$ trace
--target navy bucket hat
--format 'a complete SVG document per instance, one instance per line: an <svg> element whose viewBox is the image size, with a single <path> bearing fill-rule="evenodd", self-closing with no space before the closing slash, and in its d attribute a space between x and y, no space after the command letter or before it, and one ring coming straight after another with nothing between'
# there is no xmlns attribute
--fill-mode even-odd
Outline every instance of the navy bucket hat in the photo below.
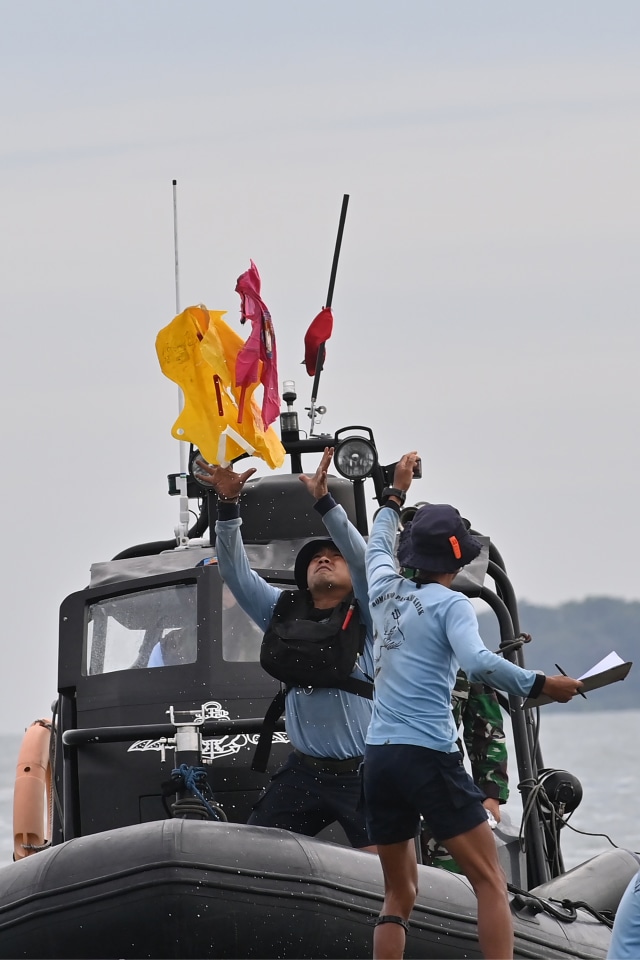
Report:
<svg viewBox="0 0 640 960"><path fill-rule="evenodd" d="M425 504L416 513L412 521L406 524L401 534L398 549L398 559L401 566L438 573L453 573L473 560L479 555L482 548L481 542L469 533L465 522L456 508L447 504Z"/></svg>
<svg viewBox="0 0 640 960"><path fill-rule="evenodd" d="M308 589L307 578L307 571L309 564L315 555L324 547L330 546L342 556L341 552L334 542L329 538L321 538L309 541L301 548L296 557L294 568L294 575L297 586L300 590L304 590Z"/></svg>

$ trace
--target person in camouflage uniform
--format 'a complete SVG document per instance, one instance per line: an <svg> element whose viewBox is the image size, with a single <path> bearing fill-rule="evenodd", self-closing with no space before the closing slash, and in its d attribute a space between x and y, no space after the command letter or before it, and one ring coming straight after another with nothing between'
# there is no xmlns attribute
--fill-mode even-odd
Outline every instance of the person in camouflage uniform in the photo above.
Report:
<svg viewBox="0 0 640 960"><path fill-rule="evenodd" d="M460 669L452 695L452 707L457 730L462 729L462 735L471 767L474 782L487 795L483 805L496 821L500 821L500 804L506 802L509 794L507 768L507 753L500 706L495 690L481 683L470 682ZM455 873L461 873L459 866L444 847L436 842L424 829L421 835L421 847L424 864L443 868ZM462 752L462 746L459 739L458 745Z"/></svg>

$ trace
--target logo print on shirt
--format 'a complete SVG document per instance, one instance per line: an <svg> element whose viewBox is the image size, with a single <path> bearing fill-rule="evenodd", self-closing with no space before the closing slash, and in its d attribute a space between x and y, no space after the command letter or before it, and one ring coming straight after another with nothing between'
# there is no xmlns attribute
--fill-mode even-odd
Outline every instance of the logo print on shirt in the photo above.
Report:
<svg viewBox="0 0 640 960"><path fill-rule="evenodd" d="M401 614L398 607L394 607L385 618L384 625L384 637L382 643L386 649L395 649L401 646L405 639L404 635L399 626L399 621Z"/></svg>

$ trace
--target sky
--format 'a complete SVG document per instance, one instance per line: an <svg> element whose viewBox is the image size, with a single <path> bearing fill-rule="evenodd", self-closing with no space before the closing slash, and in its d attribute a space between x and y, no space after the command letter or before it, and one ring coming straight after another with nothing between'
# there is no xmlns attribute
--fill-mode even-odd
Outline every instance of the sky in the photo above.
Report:
<svg viewBox="0 0 640 960"><path fill-rule="evenodd" d="M205 302L242 333L235 279L255 260L277 335L280 378L297 381L301 422L312 385L302 366L304 331L325 300L342 196L351 196L333 302L335 325L320 386L326 433L355 422L372 427L383 463L418 448L425 468L409 499L452 503L498 546L519 598L549 606L595 594L640 600L635 546L640 540L640 512L635 510L638 421L640 194L640 6L634 1L556 0L530 4L485 0L325 0L320 4L290 0L108 0L0 0L0 129L2 377L3 633L4 692L0 706L5 729L18 730L48 710L55 695L58 609L64 597L88 584L90 566L136 543L172 537L179 506L167 493L166 475L179 469L178 444L169 433L178 412L177 389L158 369L154 337L176 314L172 180L177 180L180 307Z"/></svg>

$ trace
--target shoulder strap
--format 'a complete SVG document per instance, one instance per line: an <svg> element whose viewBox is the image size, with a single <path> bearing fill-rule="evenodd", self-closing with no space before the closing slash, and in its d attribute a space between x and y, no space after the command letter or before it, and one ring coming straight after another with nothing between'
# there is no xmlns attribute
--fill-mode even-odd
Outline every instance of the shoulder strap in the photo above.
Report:
<svg viewBox="0 0 640 960"><path fill-rule="evenodd" d="M251 766L251 770L262 773L266 771L271 750L273 733L277 722L284 712L286 695L291 688L287 687L280 690L275 696L268 709L263 722ZM370 700L373 699L374 683L350 677L339 683L335 683L335 688L344 690Z"/></svg>
<svg viewBox="0 0 640 960"><path fill-rule="evenodd" d="M303 598L302 591L296 590L282 590L273 610L272 617L281 617L286 615L295 602Z"/></svg>
<svg viewBox="0 0 640 960"><path fill-rule="evenodd" d="M276 694L265 715L251 767L255 772L262 772L266 771L272 744L272 737L275 730L275 726L285 709L285 701L287 690L283 688Z"/></svg>
<svg viewBox="0 0 640 960"><path fill-rule="evenodd" d="M366 699L372 700L373 696L374 686L372 682L358 679L353 677L349 677L339 683L335 683L335 688L358 695Z"/></svg>

